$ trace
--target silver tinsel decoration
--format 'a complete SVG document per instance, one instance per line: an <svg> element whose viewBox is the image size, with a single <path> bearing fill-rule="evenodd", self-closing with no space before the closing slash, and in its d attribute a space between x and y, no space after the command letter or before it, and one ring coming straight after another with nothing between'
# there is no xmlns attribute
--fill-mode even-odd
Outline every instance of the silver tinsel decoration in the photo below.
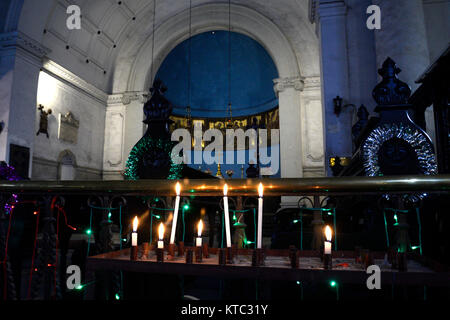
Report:
<svg viewBox="0 0 450 320"><path fill-rule="evenodd" d="M380 171L378 155L380 149L383 143L393 138L397 138L405 140L415 150L422 173L426 175L432 175L437 174L437 166L435 158L433 146L428 140L426 135L417 128L413 126L402 124L389 123L380 126L374 129L363 144L362 149L362 153L363 165L368 176L379 176L383 174Z"/></svg>

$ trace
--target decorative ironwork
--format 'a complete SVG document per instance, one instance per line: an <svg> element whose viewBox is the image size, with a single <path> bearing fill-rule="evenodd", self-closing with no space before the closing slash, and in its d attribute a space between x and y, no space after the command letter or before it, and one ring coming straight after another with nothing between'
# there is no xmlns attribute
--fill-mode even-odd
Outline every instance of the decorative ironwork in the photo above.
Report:
<svg viewBox="0 0 450 320"><path fill-rule="evenodd" d="M418 165L419 173L427 175L437 174L437 167L435 159L433 147L424 134L417 128L411 126L407 126L401 123L399 124L392 123L390 124L385 124L374 129L363 144L362 152L362 156L364 160L364 168L368 176L378 176L383 174L380 168L380 150L386 142L391 143L391 145L386 147L393 150L385 152L386 155L391 154L393 165L397 165L398 169L402 169L402 166L407 159L411 159L407 154L407 146L402 146L399 141L394 139L400 139L406 141L408 145L412 147L415 152L414 156L418 161Z"/></svg>
<svg viewBox="0 0 450 320"><path fill-rule="evenodd" d="M147 118L143 121L149 126L145 134L132 149L126 164L126 169L124 174L127 179L134 180L146 178L162 178L175 179L180 177L183 166L172 162L171 154L174 144L170 139L169 126L172 121L169 118L172 111L172 104L163 95L167 89L160 80L156 80L150 91L152 95L151 99L144 105L144 113Z"/></svg>
<svg viewBox="0 0 450 320"><path fill-rule="evenodd" d="M394 105L407 104L409 98L411 94L411 90L407 84L399 80L397 75L401 72L401 69L397 67L396 63L392 59L388 57L385 61L382 66L378 71L379 75L381 75L383 79L374 89L372 94L374 99L380 106L385 105Z"/></svg>
<svg viewBox="0 0 450 320"><path fill-rule="evenodd" d="M370 176L404 174L421 174L430 175L438 173L433 146L429 138L411 119L407 111L411 106L406 104L411 92L408 85L398 79L397 74L401 72L392 59L387 58L379 72L383 79L373 90L373 96L378 104L376 111L380 112L381 116L379 125L371 132L363 143L361 149L363 164L366 174Z"/></svg>

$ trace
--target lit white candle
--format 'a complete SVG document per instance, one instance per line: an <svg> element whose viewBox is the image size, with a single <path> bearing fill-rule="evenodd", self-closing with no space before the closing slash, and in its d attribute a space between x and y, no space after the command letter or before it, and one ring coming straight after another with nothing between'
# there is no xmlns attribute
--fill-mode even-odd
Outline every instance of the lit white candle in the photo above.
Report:
<svg viewBox="0 0 450 320"><path fill-rule="evenodd" d="M326 240L324 244L324 254L330 255L331 253L332 244L331 243L332 237L332 233L331 228L327 225L325 229L325 236Z"/></svg>
<svg viewBox="0 0 450 320"><path fill-rule="evenodd" d="M229 214L228 199L227 195L228 187L226 183L224 186L223 192L224 194L224 215L226 235L226 244L228 248L231 247L231 240L230 227Z"/></svg>
<svg viewBox="0 0 450 320"><path fill-rule="evenodd" d="M260 249L262 248L262 234L263 214L263 188L264 190L262 183L260 183L258 189L259 194L258 205L258 220L257 239L257 248Z"/></svg>
<svg viewBox="0 0 450 320"><path fill-rule="evenodd" d="M159 238L157 246L158 249L163 249L164 247L164 226L162 222L161 222L158 230L159 236Z"/></svg>
<svg viewBox="0 0 450 320"><path fill-rule="evenodd" d="M170 240L170 244L174 244L175 239L176 227L178 215L180 199L180 196L181 186L179 182L177 182L176 187L176 192L177 196L176 197L175 206L173 214L173 218L172 225Z"/></svg>
<svg viewBox="0 0 450 320"><path fill-rule="evenodd" d="M132 240L132 246L137 246L138 244L138 237L137 232L138 224L138 220L137 216L136 216L133 221L133 225Z"/></svg>
<svg viewBox="0 0 450 320"><path fill-rule="evenodd" d="M198 237L196 239L196 245L197 247L201 247L202 245L202 240L201 233L202 235L203 223L201 219L198 224Z"/></svg>

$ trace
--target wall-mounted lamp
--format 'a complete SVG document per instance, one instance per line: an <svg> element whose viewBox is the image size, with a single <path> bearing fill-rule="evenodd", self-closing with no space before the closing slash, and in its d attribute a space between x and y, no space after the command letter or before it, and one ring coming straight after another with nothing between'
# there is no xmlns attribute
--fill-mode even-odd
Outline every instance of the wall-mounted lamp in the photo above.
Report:
<svg viewBox="0 0 450 320"><path fill-rule="evenodd" d="M351 106L356 110L356 106L353 104L347 104L343 106L342 107L343 101L343 99L339 96L335 96L337 97L333 99L334 108L334 112L336 115L338 117L344 108Z"/></svg>

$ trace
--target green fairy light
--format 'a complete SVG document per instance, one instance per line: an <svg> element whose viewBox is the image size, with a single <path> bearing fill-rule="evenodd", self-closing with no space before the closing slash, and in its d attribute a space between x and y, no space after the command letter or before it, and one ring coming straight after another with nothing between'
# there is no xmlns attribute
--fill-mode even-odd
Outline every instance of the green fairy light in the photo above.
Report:
<svg viewBox="0 0 450 320"><path fill-rule="evenodd" d="M91 235L92 234L92 230L91 229L87 229L86 232L87 235Z"/></svg>
<svg viewBox="0 0 450 320"><path fill-rule="evenodd" d="M330 280L330 286L332 287L336 287L337 285L336 281L332 280L331 282Z"/></svg>
<svg viewBox="0 0 450 320"><path fill-rule="evenodd" d="M137 142L130 152L129 156L126 163L126 168L124 174L126 180L138 180L139 178L138 170L141 159L151 150L159 149L169 155L170 159L169 173L166 179L173 180L181 178L181 172L183 168L183 164L175 164L172 160L170 156L175 143L169 140L161 139L155 139L149 136L145 136Z"/></svg>
<svg viewBox="0 0 450 320"><path fill-rule="evenodd" d="M117 292L115 295L115 299L118 300L120 300L120 296Z"/></svg>

